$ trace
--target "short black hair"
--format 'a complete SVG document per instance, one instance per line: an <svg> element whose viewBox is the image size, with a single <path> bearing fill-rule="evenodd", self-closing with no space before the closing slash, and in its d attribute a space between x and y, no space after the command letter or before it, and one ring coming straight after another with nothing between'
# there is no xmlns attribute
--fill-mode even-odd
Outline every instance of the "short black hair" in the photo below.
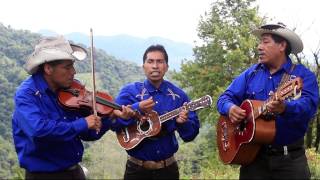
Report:
<svg viewBox="0 0 320 180"><path fill-rule="evenodd" d="M285 54L288 56L289 56L292 50L290 43L284 38L283 37L276 34L271 34L272 39L277 43L281 43L281 42L285 41L287 45L285 50Z"/></svg>
<svg viewBox="0 0 320 180"><path fill-rule="evenodd" d="M39 65L38 71L36 72L40 72L43 73L44 71L44 65L47 64L53 67L63 63L63 60L56 60L54 61L48 62L42 63L44 64Z"/></svg>
<svg viewBox="0 0 320 180"><path fill-rule="evenodd" d="M166 62L168 65L168 55L163 45L157 44L156 45L152 45L147 48L144 53L143 58L143 62L144 64L147 57L147 54L150 52L156 51L160 51L164 56Z"/></svg>

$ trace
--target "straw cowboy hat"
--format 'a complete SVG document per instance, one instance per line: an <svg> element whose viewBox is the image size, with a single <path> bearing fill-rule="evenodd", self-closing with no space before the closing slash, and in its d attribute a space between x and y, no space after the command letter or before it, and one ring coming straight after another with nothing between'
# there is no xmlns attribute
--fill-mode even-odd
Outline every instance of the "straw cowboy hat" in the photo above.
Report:
<svg viewBox="0 0 320 180"><path fill-rule="evenodd" d="M260 38L264 34L274 34L282 37L288 41L290 45L291 49L291 53L296 54L302 52L303 48L303 43L299 36L293 31L287 28L286 27L284 24L280 23L276 24L268 24L264 25L257 29L253 30L253 34Z"/></svg>
<svg viewBox="0 0 320 180"><path fill-rule="evenodd" d="M30 74L34 74L38 69L39 65L43 64L44 63L53 61L58 60L73 60L71 61L79 60L83 60L87 57L87 53L85 49L79 46L72 44L62 36L59 36L55 37L46 37L40 40L38 44L35 46L35 50L34 51L28 58L24 66L25 70Z"/></svg>

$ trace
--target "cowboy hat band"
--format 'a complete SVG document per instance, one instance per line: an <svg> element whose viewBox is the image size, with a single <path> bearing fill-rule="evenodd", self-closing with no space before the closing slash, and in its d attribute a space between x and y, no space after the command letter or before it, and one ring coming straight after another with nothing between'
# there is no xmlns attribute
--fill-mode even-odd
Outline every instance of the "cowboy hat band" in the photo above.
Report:
<svg viewBox="0 0 320 180"><path fill-rule="evenodd" d="M253 30L253 34L260 38L264 34L274 34L279 36L287 40L290 45L291 49L291 53L296 54L302 52L303 48L303 43L299 36L293 31L285 27L286 26L281 23L277 23L279 24L268 24L264 25L257 29Z"/></svg>
<svg viewBox="0 0 320 180"><path fill-rule="evenodd" d="M75 45L66 40L63 36L58 36L56 37L48 37L41 39L39 43L35 46L35 50L34 51L28 58L25 65L24 66L25 70L30 74L34 74L38 69L39 65L49 62L55 61L58 60L73 60L71 61L79 60L83 60L87 57L87 53L85 49L77 45Z"/></svg>

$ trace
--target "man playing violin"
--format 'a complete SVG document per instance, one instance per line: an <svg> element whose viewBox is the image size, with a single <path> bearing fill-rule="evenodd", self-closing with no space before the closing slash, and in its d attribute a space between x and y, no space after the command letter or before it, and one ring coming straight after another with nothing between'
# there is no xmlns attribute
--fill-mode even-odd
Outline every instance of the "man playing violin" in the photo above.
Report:
<svg viewBox="0 0 320 180"><path fill-rule="evenodd" d="M79 163L82 159L84 148L81 140L90 141L99 139L109 129L117 122L108 120L108 118L119 117L126 120L135 113L127 106L122 106L122 111L117 110L113 110L112 114L103 121L98 117L94 115L83 117L80 112L64 109L59 105L57 95L58 91L62 88L69 88L73 82L75 73L74 61L85 59L87 55L86 50L79 46L72 44L61 36L56 37L49 37L41 39L39 43L35 46L34 52L29 56L25 65L25 69L31 76L21 83L16 92L14 101L15 103L15 108L12 121L13 137L16 150L21 167L26 170L25 179L85 179L84 173Z"/></svg>
<svg viewBox="0 0 320 180"><path fill-rule="evenodd" d="M175 129L184 142L192 141L198 134L199 130L199 121L195 112L189 112L185 110L180 112L178 117L163 123L160 133L158 135L144 139L136 146L133 149L127 150L128 156L124 178L125 179L179 179L179 172L177 163L174 156L178 149L178 142L175 133ZM143 69L147 79L143 82L139 82L131 83L122 88L116 99L117 104L127 105L130 104L132 108L146 114L152 109L156 111L160 115L181 107L186 103L190 101L185 92L170 82L163 78L168 69L168 56L165 48L161 45L153 45L147 48L143 56ZM137 122L133 119L129 119L128 121L122 121L123 127L127 127Z"/></svg>

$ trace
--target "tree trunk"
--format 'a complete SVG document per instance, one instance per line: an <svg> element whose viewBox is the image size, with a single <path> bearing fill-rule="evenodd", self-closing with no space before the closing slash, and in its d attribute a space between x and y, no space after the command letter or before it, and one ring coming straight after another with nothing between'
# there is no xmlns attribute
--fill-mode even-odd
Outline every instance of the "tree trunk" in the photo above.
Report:
<svg viewBox="0 0 320 180"><path fill-rule="evenodd" d="M316 152L320 151L319 150L320 135L320 122L319 113L316 118L316 137L315 144Z"/></svg>
<svg viewBox="0 0 320 180"><path fill-rule="evenodd" d="M311 120L309 124L309 125L306 136L306 140L305 144L306 142L306 147L309 148L313 147L312 146L312 133L314 122L314 120Z"/></svg>

